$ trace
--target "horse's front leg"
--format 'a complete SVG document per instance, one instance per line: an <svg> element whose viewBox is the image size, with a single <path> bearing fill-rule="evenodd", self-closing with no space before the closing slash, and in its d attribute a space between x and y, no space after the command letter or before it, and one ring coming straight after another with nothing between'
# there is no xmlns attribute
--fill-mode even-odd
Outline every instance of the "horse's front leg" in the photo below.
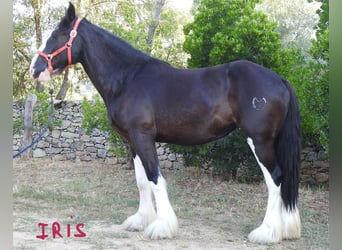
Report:
<svg viewBox="0 0 342 250"><path fill-rule="evenodd" d="M146 176L144 167L143 166L141 160L138 155L133 158L134 163L135 173L137 185L139 192L139 207L137 213L127 218L123 224L126 230L131 231L142 231L151 223L156 219L156 214L153 203L152 196L152 188Z"/></svg>
<svg viewBox="0 0 342 250"><path fill-rule="evenodd" d="M157 183L150 182L155 200L157 209L157 219L153 222L145 229L144 236L152 239L167 238L171 238L175 235L178 228L178 223L177 218L171 205L168 198L166 181L160 173L159 175Z"/></svg>
<svg viewBox="0 0 342 250"><path fill-rule="evenodd" d="M133 142L134 162L137 184L139 190L140 200L139 208L137 213L128 218L124 223L125 228L128 230L141 230L145 229L144 236L151 239L172 238L175 234L178 228L177 218L172 208L168 198L166 182L160 171L159 164L153 140L143 135L134 136L135 141ZM156 214L153 206L152 195L154 196L157 210Z"/></svg>

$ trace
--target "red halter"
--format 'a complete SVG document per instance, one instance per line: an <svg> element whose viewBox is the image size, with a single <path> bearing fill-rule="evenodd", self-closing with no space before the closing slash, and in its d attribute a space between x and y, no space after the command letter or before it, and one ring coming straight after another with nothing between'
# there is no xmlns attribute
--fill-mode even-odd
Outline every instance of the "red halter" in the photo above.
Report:
<svg viewBox="0 0 342 250"><path fill-rule="evenodd" d="M52 62L53 57L54 57L59 54L65 50L67 50L68 58L68 64L61 72L63 71L72 64L72 56L71 51L72 43L74 39L77 35L77 31L79 24L82 19L80 18L78 18L75 23L73 28L70 33L70 37L67 43L63 46L52 53L50 54L45 54L45 53L38 50L37 52L38 54L46 59L48 63L48 69L50 73L50 75L53 75L53 71Z"/></svg>

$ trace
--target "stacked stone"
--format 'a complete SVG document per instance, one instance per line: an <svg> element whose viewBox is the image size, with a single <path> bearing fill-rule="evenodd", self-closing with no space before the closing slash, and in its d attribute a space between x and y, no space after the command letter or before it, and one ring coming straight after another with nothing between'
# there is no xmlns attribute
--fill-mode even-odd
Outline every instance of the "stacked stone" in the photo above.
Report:
<svg viewBox="0 0 342 250"><path fill-rule="evenodd" d="M302 150L301 163L301 182L311 184L324 183L328 183L329 177L329 163L328 158L325 152L321 150L322 151L316 151L312 148L306 148Z"/></svg>
<svg viewBox="0 0 342 250"><path fill-rule="evenodd" d="M156 145L157 153L161 169L179 169L183 163L183 157L182 155L171 152L169 148L167 146L166 148L166 143L156 143Z"/></svg>
<svg viewBox="0 0 342 250"><path fill-rule="evenodd" d="M23 104L18 101L16 101L12 103L13 109L13 121L19 120L23 120L22 115L23 117L24 109L24 104ZM17 153L21 148L21 141L23 136L23 132L22 130L15 134L13 136L13 149L12 147L13 153Z"/></svg>

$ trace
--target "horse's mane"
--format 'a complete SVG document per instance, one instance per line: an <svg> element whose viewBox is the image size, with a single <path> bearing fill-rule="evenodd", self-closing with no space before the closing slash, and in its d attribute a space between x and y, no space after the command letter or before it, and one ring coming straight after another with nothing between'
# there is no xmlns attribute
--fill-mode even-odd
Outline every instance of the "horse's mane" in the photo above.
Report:
<svg viewBox="0 0 342 250"><path fill-rule="evenodd" d="M153 57L139 50L134 47L128 42L116 35L101 27L94 24L93 24L84 18L84 21L88 24L90 28L96 30L98 33L99 31L104 38L105 42L106 41L110 44L116 49L133 58L141 62L150 62L161 63L169 65L168 63L159 59Z"/></svg>

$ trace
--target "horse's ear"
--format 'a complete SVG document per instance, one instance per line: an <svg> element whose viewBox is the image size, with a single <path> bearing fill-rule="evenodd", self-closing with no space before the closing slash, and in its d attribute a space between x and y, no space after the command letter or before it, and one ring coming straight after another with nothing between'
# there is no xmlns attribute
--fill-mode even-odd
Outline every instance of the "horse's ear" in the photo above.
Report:
<svg viewBox="0 0 342 250"><path fill-rule="evenodd" d="M76 17L75 9L74 5L70 2L69 1L69 6L66 12L66 16L68 21L71 23Z"/></svg>

